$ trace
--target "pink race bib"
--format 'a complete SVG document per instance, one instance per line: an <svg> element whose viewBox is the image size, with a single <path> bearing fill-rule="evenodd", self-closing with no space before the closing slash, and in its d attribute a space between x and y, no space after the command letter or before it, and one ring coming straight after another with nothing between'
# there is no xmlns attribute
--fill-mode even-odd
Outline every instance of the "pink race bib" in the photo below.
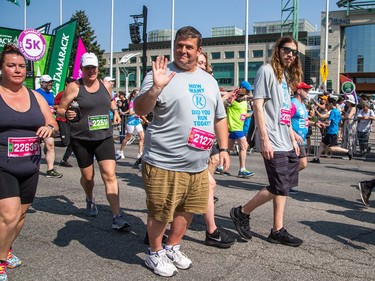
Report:
<svg viewBox="0 0 375 281"><path fill-rule="evenodd" d="M214 142L215 134L206 131L195 127L192 127L191 132L190 130L189 137L187 143L188 145L196 148L202 150L210 150Z"/></svg>
<svg viewBox="0 0 375 281"><path fill-rule="evenodd" d="M281 109L280 120L280 124L285 125L290 125L291 121L291 110L289 109Z"/></svg>
<svg viewBox="0 0 375 281"><path fill-rule="evenodd" d="M8 140L8 157L27 157L35 155L40 155L40 142L39 137L9 137Z"/></svg>
<svg viewBox="0 0 375 281"><path fill-rule="evenodd" d="M246 119L246 115L248 114L241 114L240 116L240 120L243 121Z"/></svg>

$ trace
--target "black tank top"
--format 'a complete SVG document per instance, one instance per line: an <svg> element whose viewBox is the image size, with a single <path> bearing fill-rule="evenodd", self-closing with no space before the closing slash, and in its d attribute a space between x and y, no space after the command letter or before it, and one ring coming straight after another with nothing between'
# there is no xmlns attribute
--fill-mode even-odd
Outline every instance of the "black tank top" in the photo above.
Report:
<svg viewBox="0 0 375 281"><path fill-rule="evenodd" d="M112 126L109 114L111 103L111 99L107 90L101 81L99 79L99 90L93 93L88 92L83 84L82 79L79 79L79 91L76 99L79 105L81 118L79 122L75 123L71 123L71 137L76 139L89 140L102 140L112 136Z"/></svg>
<svg viewBox="0 0 375 281"><path fill-rule="evenodd" d="M24 112L18 112L7 105L0 95L0 169L16 176L26 176L31 174L38 170L40 162L41 156L40 154L27 157L8 157L8 152L7 150L9 137L36 137L36 132L41 126L45 125L45 120L37 100L33 92L27 88L30 99L30 107L28 111Z"/></svg>

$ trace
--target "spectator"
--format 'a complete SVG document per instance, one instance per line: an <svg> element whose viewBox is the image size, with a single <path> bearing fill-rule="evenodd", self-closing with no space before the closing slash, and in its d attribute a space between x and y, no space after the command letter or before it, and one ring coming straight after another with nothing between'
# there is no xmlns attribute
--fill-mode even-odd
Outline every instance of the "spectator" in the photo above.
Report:
<svg viewBox="0 0 375 281"><path fill-rule="evenodd" d="M330 152L341 152L346 154L351 161L352 157L352 151L344 148L339 147L337 143L337 137L339 128L339 124L341 120L341 115L339 111L336 107L336 100L333 98L329 98L328 103L328 108L330 111L329 117L326 122L317 121L316 126L321 127L327 128L327 134L322 138L317 156L316 156L309 162L314 163L320 163L320 157L323 151L326 149Z"/></svg>
<svg viewBox="0 0 375 281"><path fill-rule="evenodd" d="M343 123L343 134L341 147L349 149L347 150L355 151L356 143L356 125L357 127L356 118L356 103L353 95L348 95L346 100L345 102L347 106L346 110L342 113L343 117L342 116Z"/></svg>
<svg viewBox="0 0 375 281"><path fill-rule="evenodd" d="M366 102L362 103L362 108L359 112L358 116L357 135L361 155L365 155L365 154L370 152L371 149L368 144L372 123L374 119L375 121L375 115L374 111L370 108L370 104L369 102Z"/></svg>

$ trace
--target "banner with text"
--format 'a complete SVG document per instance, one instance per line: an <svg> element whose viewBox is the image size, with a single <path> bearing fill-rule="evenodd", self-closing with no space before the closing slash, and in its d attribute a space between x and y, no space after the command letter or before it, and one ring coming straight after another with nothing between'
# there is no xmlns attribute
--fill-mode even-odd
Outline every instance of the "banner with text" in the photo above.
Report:
<svg viewBox="0 0 375 281"><path fill-rule="evenodd" d="M83 54L86 53L86 48L81 38L82 37L79 37L78 42L75 59L72 78L77 79L82 78L82 72L80 66L80 60Z"/></svg>
<svg viewBox="0 0 375 281"><path fill-rule="evenodd" d="M73 44L76 26L76 21L66 23L56 29L54 42L51 56L48 70L48 74L52 77L54 81L52 91L56 94L64 89L65 80L66 78L69 65L70 57Z"/></svg>

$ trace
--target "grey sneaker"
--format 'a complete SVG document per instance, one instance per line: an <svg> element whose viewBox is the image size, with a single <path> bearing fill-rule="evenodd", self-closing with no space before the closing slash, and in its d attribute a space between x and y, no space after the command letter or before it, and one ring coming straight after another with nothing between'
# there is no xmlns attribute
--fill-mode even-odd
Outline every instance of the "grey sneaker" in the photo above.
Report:
<svg viewBox="0 0 375 281"><path fill-rule="evenodd" d="M50 170L47 170L46 175L44 175L48 178L61 178L63 175L59 173L54 169Z"/></svg>
<svg viewBox="0 0 375 281"><path fill-rule="evenodd" d="M112 229L120 231L130 231L130 225L125 219L123 214L117 214L119 215L115 215L112 220Z"/></svg>
<svg viewBox="0 0 375 281"><path fill-rule="evenodd" d="M150 268L155 274L166 277L170 277L176 275L178 271L177 269L171 260L167 257L165 248L157 252L153 253L152 254L149 250L148 256L147 254L145 261L146 266Z"/></svg>
<svg viewBox="0 0 375 281"><path fill-rule="evenodd" d="M184 253L180 251L180 245L175 245L171 248L169 249L165 248L167 257L168 257L173 263L177 268L185 270L191 268L192 266L192 262Z"/></svg>
<svg viewBox="0 0 375 281"><path fill-rule="evenodd" d="M94 199L90 200L86 198L86 212L87 216L94 217L98 215L98 210L96 205Z"/></svg>

